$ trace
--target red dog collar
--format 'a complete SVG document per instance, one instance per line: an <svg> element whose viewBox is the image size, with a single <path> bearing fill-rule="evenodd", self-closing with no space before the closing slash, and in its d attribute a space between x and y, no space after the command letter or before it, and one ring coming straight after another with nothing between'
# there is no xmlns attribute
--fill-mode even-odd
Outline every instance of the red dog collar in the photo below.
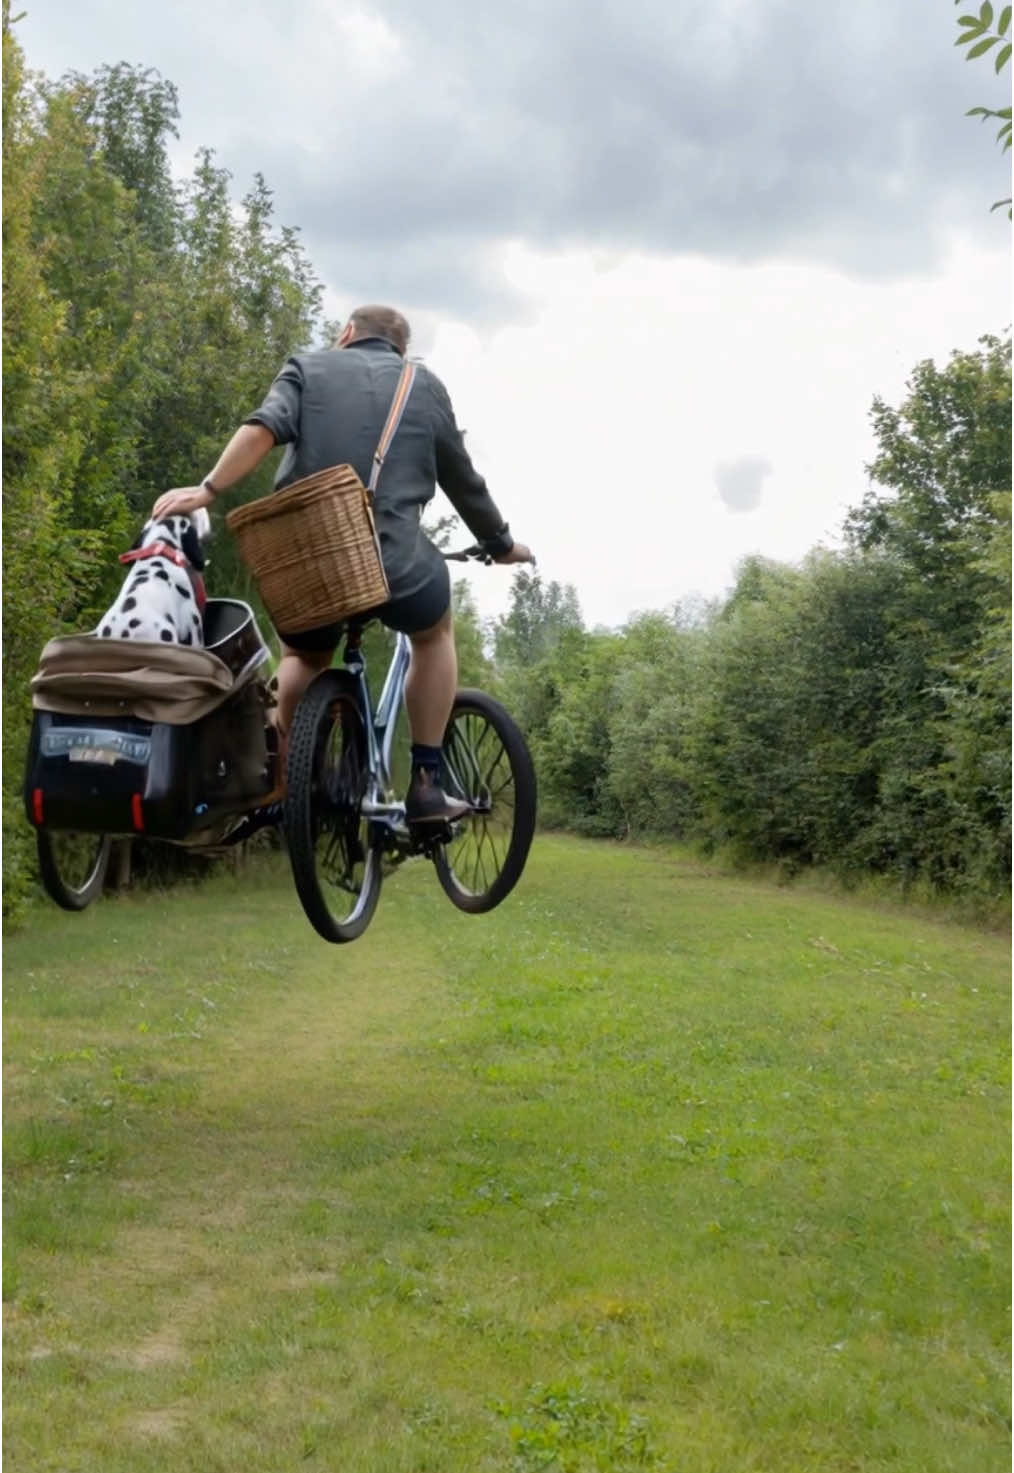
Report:
<svg viewBox="0 0 1014 1473"><path fill-rule="evenodd" d="M176 548L162 541L157 541L149 545L120 554L118 559L122 564L155 556L164 556L177 565L189 569L189 563L183 554Z"/></svg>
<svg viewBox="0 0 1014 1473"><path fill-rule="evenodd" d="M198 609L203 609L207 601L207 597L203 578L193 570L185 556L176 548L162 541L157 541L149 545L120 554L118 559L122 564L157 556L164 557L188 572L193 586Z"/></svg>

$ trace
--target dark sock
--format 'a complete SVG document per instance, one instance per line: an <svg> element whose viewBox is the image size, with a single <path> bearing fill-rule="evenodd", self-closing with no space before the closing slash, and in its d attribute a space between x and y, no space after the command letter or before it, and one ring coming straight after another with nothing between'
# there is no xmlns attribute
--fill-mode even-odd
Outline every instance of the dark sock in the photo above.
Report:
<svg viewBox="0 0 1014 1473"><path fill-rule="evenodd" d="M414 772L421 769L428 771L435 780L439 781L442 768L442 752L440 747L430 746L413 742L411 746L411 764Z"/></svg>

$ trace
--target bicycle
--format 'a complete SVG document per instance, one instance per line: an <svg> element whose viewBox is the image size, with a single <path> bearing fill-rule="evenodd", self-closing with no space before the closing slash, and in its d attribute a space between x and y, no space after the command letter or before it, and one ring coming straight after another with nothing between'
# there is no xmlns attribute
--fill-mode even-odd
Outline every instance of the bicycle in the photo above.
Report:
<svg viewBox="0 0 1014 1473"><path fill-rule="evenodd" d="M348 943L362 934L375 912L385 868L419 854L433 860L440 884L453 904L466 913L483 914L501 903L520 880L535 830L537 793L534 768L522 733L502 705L480 690L458 690L443 742L444 786L449 796L469 803L471 816L421 832L405 824L405 804L392 796L391 779L393 744L410 658L410 640L398 634L375 711L367 681L361 634L369 621L351 619L346 627L342 665L317 675L299 703L289 736L283 826L297 893L311 924L327 942ZM444 556L451 560L490 560L477 546Z"/></svg>
<svg viewBox="0 0 1014 1473"><path fill-rule="evenodd" d="M433 860L442 889L460 910L480 915L500 904L517 884L528 856L536 820L536 777L523 735L501 705L480 690L458 690L443 744L445 792L470 804L471 814L460 821L413 833L390 787L394 739L410 657L409 640L398 634L376 711L371 704L361 637L369 620L353 619L345 626L343 664L317 675L298 705L288 742L285 800L271 803L278 776L276 731L268 716L273 698L261 671L269 656L247 603L215 598L205 608L206 649L232 671L236 686L198 720L176 724L130 716L91 716L86 699L77 715L35 711L24 788L26 815L36 831L40 878L49 896L64 909L82 911L102 892L113 839L141 835L209 854L226 852L266 824L281 824L298 895L310 923L328 942L350 942L362 934L376 909L384 870L418 854ZM490 560L477 546L444 556L451 560Z"/></svg>

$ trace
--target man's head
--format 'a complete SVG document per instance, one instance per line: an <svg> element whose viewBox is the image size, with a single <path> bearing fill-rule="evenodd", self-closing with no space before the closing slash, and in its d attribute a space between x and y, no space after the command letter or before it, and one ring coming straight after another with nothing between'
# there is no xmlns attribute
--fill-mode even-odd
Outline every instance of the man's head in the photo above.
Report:
<svg viewBox="0 0 1014 1473"><path fill-rule="evenodd" d="M342 349L360 338L380 337L389 342L404 356L408 346L410 335L409 325L404 317L392 308L380 305L368 305L357 309L351 314L335 344Z"/></svg>

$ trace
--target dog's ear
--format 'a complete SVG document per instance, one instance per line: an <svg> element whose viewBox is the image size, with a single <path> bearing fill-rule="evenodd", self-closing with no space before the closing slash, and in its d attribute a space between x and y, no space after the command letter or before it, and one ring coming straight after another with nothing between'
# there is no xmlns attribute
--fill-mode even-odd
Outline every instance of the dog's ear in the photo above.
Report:
<svg viewBox="0 0 1014 1473"><path fill-rule="evenodd" d="M130 549L131 551L139 549L143 546L146 537L153 524L149 519L142 526Z"/></svg>
<svg viewBox="0 0 1014 1473"><path fill-rule="evenodd" d="M205 560L197 528L192 520L184 517L185 525L181 539L181 548L188 561L196 571L203 571L205 564Z"/></svg>

